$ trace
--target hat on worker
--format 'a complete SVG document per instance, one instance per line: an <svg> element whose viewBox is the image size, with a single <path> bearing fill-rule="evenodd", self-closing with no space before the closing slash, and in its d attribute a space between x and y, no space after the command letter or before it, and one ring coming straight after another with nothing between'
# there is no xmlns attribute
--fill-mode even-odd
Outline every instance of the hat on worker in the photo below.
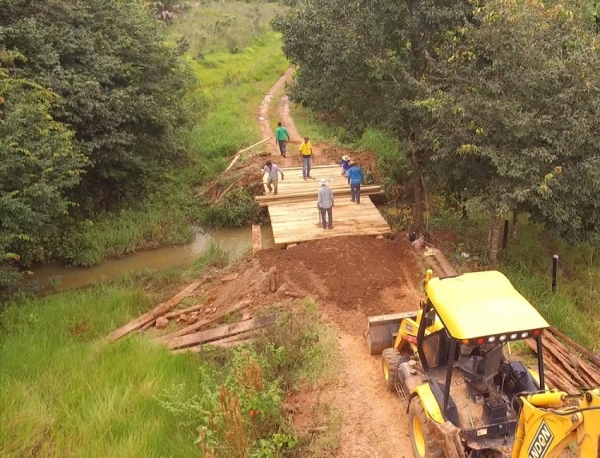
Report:
<svg viewBox="0 0 600 458"><path fill-rule="evenodd" d="M347 161L351 160L349 159L351 158L347 155L343 155L342 158L342 160Z"/></svg>
<svg viewBox="0 0 600 458"><path fill-rule="evenodd" d="M323 186L325 186L327 183L325 179L321 179L320 181L320 185Z"/></svg>

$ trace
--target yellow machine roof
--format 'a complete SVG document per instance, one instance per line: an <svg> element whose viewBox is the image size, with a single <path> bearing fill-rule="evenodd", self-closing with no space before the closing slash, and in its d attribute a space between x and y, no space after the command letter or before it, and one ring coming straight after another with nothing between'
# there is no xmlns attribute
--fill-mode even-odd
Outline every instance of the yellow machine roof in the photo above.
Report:
<svg viewBox="0 0 600 458"><path fill-rule="evenodd" d="M533 306L517 291L503 274L497 271L486 271L464 274L451 278L433 278L426 284L426 291L430 300L451 336L456 339L465 339L546 328L550 326Z"/></svg>

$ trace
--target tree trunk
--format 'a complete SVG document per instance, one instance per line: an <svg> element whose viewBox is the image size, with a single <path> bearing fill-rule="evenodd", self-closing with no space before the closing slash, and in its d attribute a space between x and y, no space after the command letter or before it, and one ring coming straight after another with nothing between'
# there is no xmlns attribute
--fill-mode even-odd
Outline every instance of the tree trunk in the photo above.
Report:
<svg viewBox="0 0 600 458"><path fill-rule="evenodd" d="M513 210L512 225L511 236L512 240L516 240L518 235L517 231L518 221L519 211L516 209Z"/></svg>
<svg viewBox="0 0 600 458"><path fill-rule="evenodd" d="M424 195L421 178L419 172L415 171L413 184L414 188L414 220L415 224L421 228L425 229L424 213L425 209L424 202Z"/></svg>
<svg viewBox="0 0 600 458"><path fill-rule="evenodd" d="M500 235L500 213L494 212L491 217L490 224L489 250L489 260L493 267L497 261L497 257L499 249Z"/></svg>

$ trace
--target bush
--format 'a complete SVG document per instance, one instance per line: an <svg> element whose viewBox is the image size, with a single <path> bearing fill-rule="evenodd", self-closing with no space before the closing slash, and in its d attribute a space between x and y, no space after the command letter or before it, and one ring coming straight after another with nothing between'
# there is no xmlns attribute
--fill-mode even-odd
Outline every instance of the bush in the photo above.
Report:
<svg viewBox="0 0 600 458"><path fill-rule="evenodd" d="M217 228L243 226L254 224L258 224L265 219L264 211L259 205L255 203L254 198L247 189L238 188L225 196L220 202L213 206L208 205L201 211L199 219L201 226L209 228Z"/></svg>

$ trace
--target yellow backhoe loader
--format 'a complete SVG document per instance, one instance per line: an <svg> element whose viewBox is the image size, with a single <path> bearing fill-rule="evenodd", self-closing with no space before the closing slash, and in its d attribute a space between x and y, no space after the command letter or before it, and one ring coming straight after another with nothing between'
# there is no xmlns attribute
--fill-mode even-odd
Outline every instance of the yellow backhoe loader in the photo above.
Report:
<svg viewBox="0 0 600 458"><path fill-rule="evenodd" d="M542 345L543 331L550 326L537 311L512 285L504 275L496 271L469 273L451 277L432 278L432 272L428 270L425 282L426 299L417 312L369 318L368 342L372 354L381 352L383 373L389 389L396 392L406 402L413 450L416 458L526 458L558 457L567 448L574 457L597 458L600 434L600 393L597 389L579 393L567 393L548 389L544 381L543 349ZM522 362L508 360L507 355L510 342L533 338L537 344L537 371L530 370Z"/></svg>

